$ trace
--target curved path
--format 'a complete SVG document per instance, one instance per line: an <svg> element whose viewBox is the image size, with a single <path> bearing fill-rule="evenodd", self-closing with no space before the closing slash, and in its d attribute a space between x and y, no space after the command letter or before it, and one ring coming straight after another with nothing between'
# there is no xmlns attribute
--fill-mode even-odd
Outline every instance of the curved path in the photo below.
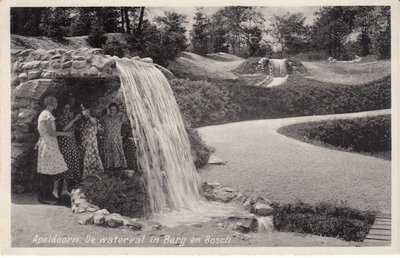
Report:
<svg viewBox="0 0 400 258"><path fill-rule="evenodd" d="M273 201L290 202L299 199L310 203L327 200L334 201L345 201L352 207L364 209L375 208L381 211L390 211L391 189L391 162L386 160L359 154L333 150L304 143L277 133L278 129L283 126L296 123L332 119L354 118L390 114L390 110L380 110L367 112L318 116L248 121L200 128L199 132L207 144L217 149L215 155L228 164L221 166L210 165L199 172L203 181L216 181L250 195L263 195Z"/></svg>

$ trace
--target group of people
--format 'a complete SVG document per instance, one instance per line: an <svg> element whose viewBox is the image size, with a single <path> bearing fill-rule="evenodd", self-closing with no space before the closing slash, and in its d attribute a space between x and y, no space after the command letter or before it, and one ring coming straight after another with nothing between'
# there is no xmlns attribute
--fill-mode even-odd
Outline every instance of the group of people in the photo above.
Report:
<svg viewBox="0 0 400 258"><path fill-rule="evenodd" d="M106 170L125 169L136 169L135 158L135 145L129 121L120 114L118 104L112 102L106 110L96 113L96 109L86 108L81 104L79 108L75 104L75 99L71 96L59 104L54 96L49 96L44 99L45 108L40 114L38 120L38 130L40 137L37 144L38 150L38 156L37 171L40 175L40 188L38 198L40 202L48 204L59 204L59 197L63 195L70 196L70 190L85 177L102 173Z"/></svg>

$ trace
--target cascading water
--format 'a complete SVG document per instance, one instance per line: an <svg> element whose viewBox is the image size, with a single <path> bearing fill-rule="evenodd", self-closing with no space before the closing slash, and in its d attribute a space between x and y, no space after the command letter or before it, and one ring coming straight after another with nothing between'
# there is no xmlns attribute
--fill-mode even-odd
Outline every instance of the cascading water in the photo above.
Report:
<svg viewBox="0 0 400 258"><path fill-rule="evenodd" d="M269 61L271 68L272 72L271 74L276 77L285 77L287 74L287 59L269 59Z"/></svg>
<svg viewBox="0 0 400 258"><path fill-rule="evenodd" d="M196 223L209 220L213 217L229 216L236 213L244 213L235 207L218 203L209 203L200 196L198 175L193 162L188 138L180 112L169 83L160 70L151 64L130 60L118 60L116 64L119 74L124 95L128 115L132 125L134 135L139 136L138 151L139 149L138 161L141 168L145 174L152 215L154 219L167 226L174 226L178 224L185 224Z"/></svg>

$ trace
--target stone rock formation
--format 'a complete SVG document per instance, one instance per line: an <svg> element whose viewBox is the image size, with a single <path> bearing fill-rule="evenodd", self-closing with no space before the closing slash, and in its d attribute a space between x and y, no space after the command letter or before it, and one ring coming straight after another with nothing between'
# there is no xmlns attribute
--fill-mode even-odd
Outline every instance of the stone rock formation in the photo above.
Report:
<svg viewBox="0 0 400 258"><path fill-rule="evenodd" d="M38 49L11 49L11 90L12 94L11 107L12 162L12 192L32 191L35 187L34 180L36 173L36 159L34 147L38 139L37 126L37 118L42 108L42 102L45 96L52 95L59 97L66 94L71 87L71 81L76 84L80 84L79 80L94 81L107 93L110 99L123 98L122 93L118 91L120 83L118 73L116 69L116 60L121 59L115 56L104 55L102 49L82 47L74 50L58 48L48 50ZM131 59L143 62L146 65L154 65L168 77L172 77L172 73L166 69L156 64L152 64L152 58L143 58L135 57ZM85 87L84 83L78 87Z"/></svg>

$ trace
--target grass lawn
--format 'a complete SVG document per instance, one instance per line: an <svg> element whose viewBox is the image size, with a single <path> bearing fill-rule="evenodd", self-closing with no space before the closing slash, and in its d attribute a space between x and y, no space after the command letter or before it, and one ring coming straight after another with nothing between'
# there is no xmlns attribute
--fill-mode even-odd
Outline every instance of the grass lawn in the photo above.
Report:
<svg viewBox="0 0 400 258"><path fill-rule="evenodd" d="M390 116L379 116L379 117L348 120L327 121L302 123L286 126L279 129L278 132L292 138L319 146L343 151L356 152L388 160L391 160L391 132L390 134L391 121Z"/></svg>
<svg viewBox="0 0 400 258"><path fill-rule="evenodd" d="M391 70L391 64L390 60L380 60L376 61L362 63L330 63L325 61L311 62L302 62L307 69L310 75L309 77L319 81L340 84L355 85L369 82L380 79L390 74Z"/></svg>

